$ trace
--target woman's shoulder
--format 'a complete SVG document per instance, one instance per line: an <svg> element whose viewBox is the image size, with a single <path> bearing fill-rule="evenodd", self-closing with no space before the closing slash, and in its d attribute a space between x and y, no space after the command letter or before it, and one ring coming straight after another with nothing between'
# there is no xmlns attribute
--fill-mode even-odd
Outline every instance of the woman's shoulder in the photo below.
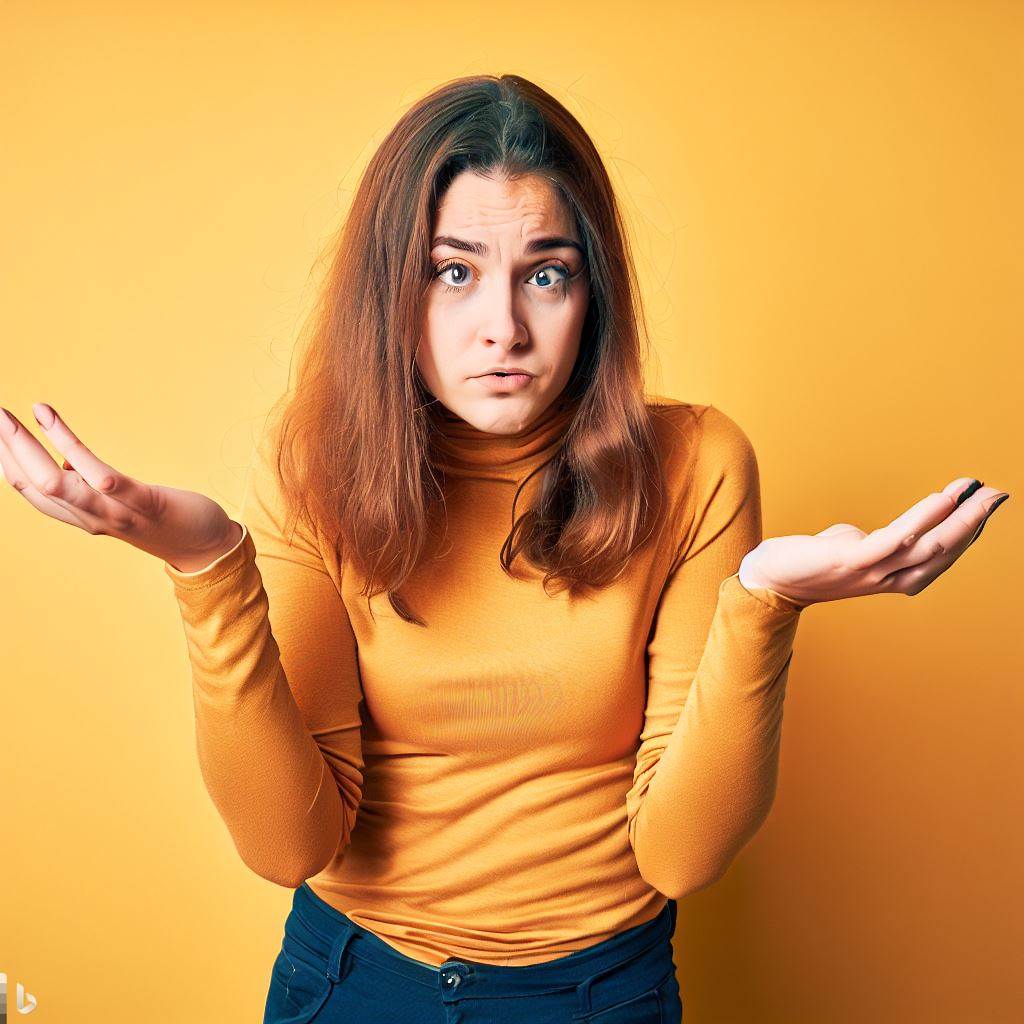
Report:
<svg viewBox="0 0 1024 1024"><path fill-rule="evenodd" d="M674 512L672 536L682 538L680 550L689 551L698 529L707 529L709 524L726 523L748 502L758 500L759 490L758 466L752 443L744 430L734 418L715 406L690 403L658 396L648 402L662 454L663 469Z"/></svg>
<svg viewBox="0 0 1024 1024"><path fill-rule="evenodd" d="M742 469L754 458L753 446L747 434L736 420L714 405L693 403L665 396L648 395L645 401L668 462L674 462L673 453L684 452L685 461L699 462L705 472L718 473L731 467Z"/></svg>

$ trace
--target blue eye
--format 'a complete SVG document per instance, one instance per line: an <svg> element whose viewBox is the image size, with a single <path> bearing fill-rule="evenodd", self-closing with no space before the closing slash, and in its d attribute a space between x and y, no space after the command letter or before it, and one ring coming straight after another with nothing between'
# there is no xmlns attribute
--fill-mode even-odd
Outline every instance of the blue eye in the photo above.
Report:
<svg viewBox="0 0 1024 1024"><path fill-rule="evenodd" d="M457 260L452 260L444 263L435 268L435 277L440 280L446 291L452 292L466 290L465 278L470 269L465 263ZM551 263L541 268L533 274L529 280L542 275L549 279L550 283L535 285L541 291L559 291L564 290L571 276L567 268L557 263ZM458 271L460 276L460 282L452 284L443 281L443 275L452 270ZM556 280L550 281L550 273L554 269L561 276Z"/></svg>
<svg viewBox="0 0 1024 1024"><path fill-rule="evenodd" d="M439 268L435 268L435 276L439 279L450 270L460 270L464 276L468 272L469 268L463 263L455 261L442 264ZM461 284L453 286L448 284L442 280L442 284L450 291L462 290L465 286Z"/></svg>
<svg viewBox="0 0 1024 1024"><path fill-rule="evenodd" d="M551 269L557 270L563 276L559 279L554 281L552 286L555 287L565 282L570 276L567 270L555 264L551 264L537 271L534 277L541 274L547 275ZM552 290L548 287L542 287L542 290Z"/></svg>

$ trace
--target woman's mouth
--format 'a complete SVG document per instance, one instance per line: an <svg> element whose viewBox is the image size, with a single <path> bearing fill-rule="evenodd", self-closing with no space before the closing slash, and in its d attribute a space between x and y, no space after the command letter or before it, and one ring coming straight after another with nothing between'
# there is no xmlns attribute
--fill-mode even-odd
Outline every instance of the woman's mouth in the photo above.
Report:
<svg viewBox="0 0 1024 1024"><path fill-rule="evenodd" d="M531 375L522 373L512 373L508 374L498 373L491 373L472 378L478 381L489 390L496 393L504 393L518 390L528 384L534 379Z"/></svg>

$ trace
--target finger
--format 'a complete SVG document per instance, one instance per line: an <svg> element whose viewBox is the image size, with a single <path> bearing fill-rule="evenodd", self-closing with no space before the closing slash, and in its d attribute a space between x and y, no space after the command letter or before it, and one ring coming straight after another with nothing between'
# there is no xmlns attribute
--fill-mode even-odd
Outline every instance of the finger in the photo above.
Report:
<svg viewBox="0 0 1024 1024"><path fill-rule="evenodd" d="M10 412L0 427L0 433L20 471L20 476L41 496L77 514L85 513L99 521L115 516L123 519L124 511L115 499L110 499L98 493L75 471L64 472L55 462L33 434Z"/></svg>
<svg viewBox="0 0 1024 1024"><path fill-rule="evenodd" d="M922 536L910 546L905 564L910 565L923 562L937 555L950 552L955 560L977 538L985 522L999 504L1008 497L994 488L979 488L970 499L957 506L949 516Z"/></svg>
<svg viewBox="0 0 1024 1024"><path fill-rule="evenodd" d="M0 438L0 462L5 480L31 504L46 515L91 532L91 527L84 517L52 500L38 491L27 478L14 458L6 444Z"/></svg>
<svg viewBox="0 0 1024 1024"><path fill-rule="evenodd" d="M973 478L958 478L941 491L927 495L886 526L867 534L862 540L849 542L849 549L843 553L844 564L855 570L867 570L908 546L915 545L915 558L918 563L934 553L919 543L919 539L948 518L956 508L970 506L968 514L972 514L981 501L1000 493L994 488L976 488L969 499L965 494L974 484ZM933 535L930 540L933 545L940 539ZM958 497L965 500L962 506L958 506Z"/></svg>
<svg viewBox="0 0 1024 1024"><path fill-rule="evenodd" d="M943 550L924 561L901 568L895 568L883 580L879 589L886 592L897 592L912 596L919 594L947 570L963 553L973 541Z"/></svg>
<svg viewBox="0 0 1024 1024"><path fill-rule="evenodd" d="M923 573L901 576L902 581L921 579L922 574L931 573L933 579L956 561L979 536L987 520L995 510L1008 496L997 493L995 500L986 500L980 506L976 503L964 503L940 524L924 534L907 549L901 549L875 566L873 570L891 582L897 573L910 568L920 567Z"/></svg>
<svg viewBox="0 0 1024 1024"><path fill-rule="evenodd" d="M120 472L96 456L74 433L52 407L45 403L36 403L33 407L35 418L47 438L64 457L64 461L72 466L93 490L106 496L115 499L141 515L152 514L153 496L152 488Z"/></svg>
<svg viewBox="0 0 1024 1024"><path fill-rule="evenodd" d="M993 502L984 518L968 544L967 547L974 543L980 536L987 522L997 507L1003 503L1010 495L1002 495Z"/></svg>
<svg viewBox="0 0 1024 1024"><path fill-rule="evenodd" d="M901 593L912 597L925 589L952 564L956 557L947 554L925 562L894 571L886 577L878 587L879 591Z"/></svg>
<svg viewBox="0 0 1024 1024"><path fill-rule="evenodd" d="M977 481L973 478L960 477L953 481L942 489L944 493L956 498L956 504L958 505L972 495L979 487L984 485L984 481Z"/></svg>

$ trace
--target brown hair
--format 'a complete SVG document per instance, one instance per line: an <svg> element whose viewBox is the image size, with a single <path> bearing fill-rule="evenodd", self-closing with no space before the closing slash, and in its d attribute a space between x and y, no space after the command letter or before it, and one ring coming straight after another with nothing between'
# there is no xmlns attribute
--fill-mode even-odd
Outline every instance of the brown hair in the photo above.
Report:
<svg viewBox="0 0 1024 1024"><path fill-rule="evenodd" d="M348 214L329 251L330 266L306 325L293 396L288 396L274 436L278 480L291 520L301 514L366 581L362 593L370 597L386 590L391 606L404 620L422 625L397 592L425 555L444 490L429 457L436 413L415 364L424 298L434 276L429 243L437 206L454 177L465 170L512 177L534 173L547 177L576 221L590 274L590 299L574 371L560 399L576 405L563 445L545 466L536 504L516 519L499 557L506 573L519 551L550 580L562 579L570 589L608 584L623 574L632 553L650 537L662 511L663 473L644 393L641 336L649 344L633 261L610 180L594 144L574 116L546 91L520 76L477 76L458 78L436 88L408 109L376 150L362 176Z"/></svg>

